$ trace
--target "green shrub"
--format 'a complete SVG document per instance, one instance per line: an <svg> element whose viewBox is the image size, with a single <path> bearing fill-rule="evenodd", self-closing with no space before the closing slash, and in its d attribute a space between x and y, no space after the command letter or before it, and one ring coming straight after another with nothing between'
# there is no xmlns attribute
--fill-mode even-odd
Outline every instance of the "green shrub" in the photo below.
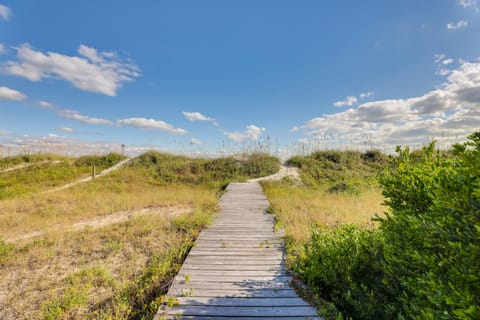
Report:
<svg viewBox="0 0 480 320"><path fill-rule="evenodd" d="M385 249L386 271L390 286L396 290L398 298L395 308L408 317L418 319L480 319L480 132L469 136L469 142L455 146L452 159L434 149L434 143L424 148L423 152L410 154L408 148L398 149L400 156L395 162L396 166L381 178L381 182L385 189L386 202L392 209L385 219L381 219L381 230L385 238Z"/></svg>
<svg viewBox="0 0 480 320"><path fill-rule="evenodd" d="M383 243L381 233L376 230L369 230L350 225L346 225L336 228L314 228L311 240L305 247L305 251L292 267L312 289L326 300L333 302L344 317L356 319L385 319L386 315L384 306L389 300L389 294L383 283Z"/></svg>

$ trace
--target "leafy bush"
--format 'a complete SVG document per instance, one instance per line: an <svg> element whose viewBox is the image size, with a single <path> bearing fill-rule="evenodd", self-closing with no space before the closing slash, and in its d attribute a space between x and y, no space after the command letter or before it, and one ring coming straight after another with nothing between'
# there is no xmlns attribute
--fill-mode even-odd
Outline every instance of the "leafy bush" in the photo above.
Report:
<svg viewBox="0 0 480 320"><path fill-rule="evenodd" d="M408 148L398 150L401 156L395 160L396 167L381 178L381 182L385 189L386 203L391 207L391 211L385 219L381 219L381 231L385 238L385 270L389 284L397 293L398 300L394 306L399 314L418 319L480 319L480 132L469 136L469 142L455 146L452 159L445 157L439 152L435 152L433 143L423 149L423 153L410 154Z"/></svg>
<svg viewBox="0 0 480 320"><path fill-rule="evenodd" d="M74 165L78 167L85 166L91 166L95 165L101 169L112 167L124 159L126 158L120 154L114 153L109 154L100 156L82 156L75 160Z"/></svg>
<svg viewBox="0 0 480 320"><path fill-rule="evenodd" d="M384 304L388 301L389 294L383 283L383 243L381 233L376 230L369 230L351 225L346 225L336 228L314 228L311 240L305 247L305 251L293 266L294 270L301 276L308 286L312 288L325 299L334 303L344 317L356 319L380 319L385 318Z"/></svg>

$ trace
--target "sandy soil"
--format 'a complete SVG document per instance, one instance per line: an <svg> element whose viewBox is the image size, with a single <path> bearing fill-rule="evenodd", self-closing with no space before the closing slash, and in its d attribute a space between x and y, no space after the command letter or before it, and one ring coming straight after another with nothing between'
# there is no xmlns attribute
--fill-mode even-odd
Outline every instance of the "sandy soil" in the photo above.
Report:
<svg viewBox="0 0 480 320"><path fill-rule="evenodd" d="M103 216L99 216L72 224L68 226L60 225L51 228L47 230L31 232L15 238L6 238L5 241L10 242L16 242L23 241L38 237L48 233L62 230L63 231L77 231L87 227L95 229L114 224L124 222L135 217L151 215L163 215L167 217L173 217L191 211L193 208L182 206L171 206L167 207L151 207L145 208L135 211L122 211Z"/></svg>
<svg viewBox="0 0 480 320"><path fill-rule="evenodd" d="M256 182L268 180L281 180L281 179L286 177L290 177L296 181L300 182L301 180L298 170L298 168L282 165L277 173L274 174L269 176L253 179L247 180L250 182Z"/></svg>

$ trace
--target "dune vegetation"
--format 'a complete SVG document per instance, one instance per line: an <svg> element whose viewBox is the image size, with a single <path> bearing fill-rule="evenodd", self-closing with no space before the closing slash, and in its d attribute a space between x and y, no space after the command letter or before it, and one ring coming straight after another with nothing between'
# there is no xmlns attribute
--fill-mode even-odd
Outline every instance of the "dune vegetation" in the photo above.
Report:
<svg viewBox="0 0 480 320"><path fill-rule="evenodd" d="M16 170L18 176L29 176L29 192L10 193L1 188L0 215L0 233L3 237L0 243L0 318L5 319L132 319L151 318L158 308L169 282L178 270L185 256L200 230L210 222L215 212L218 198L229 181L241 181L274 173L279 169L279 159L263 154L256 154L214 159L196 159L153 152L148 152L133 159L120 169L90 182L52 193L34 193L45 188L45 182L40 179L47 172L59 177L56 184L74 181L79 175L62 176L67 170L58 170L57 164L42 164L46 169L34 170L30 167ZM68 166L90 167L93 160L101 168L97 158L84 157L68 160ZM1 174L1 182L14 188L21 181L11 179L11 171ZM123 212L127 218L120 221L109 218ZM86 221L86 227L73 227ZM104 164L110 166L121 159Z"/></svg>
<svg viewBox="0 0 480 320"><path fill-rule="evenodd" d="M420 150L410 151L408 147L397 149L397 155L388 157L376 152L361 153L353 152L316 152L309 156L292 158L289 162L300 169L304 183L299 185L289 180L263 183L279 225L286 230L288 267L308 287L298 284L298 288L310 301L318 306L320 314L329 319L480 319L480 255L480 133L473 133L467 143L455 145L448 152L436 150L434 141Z"/></svg>

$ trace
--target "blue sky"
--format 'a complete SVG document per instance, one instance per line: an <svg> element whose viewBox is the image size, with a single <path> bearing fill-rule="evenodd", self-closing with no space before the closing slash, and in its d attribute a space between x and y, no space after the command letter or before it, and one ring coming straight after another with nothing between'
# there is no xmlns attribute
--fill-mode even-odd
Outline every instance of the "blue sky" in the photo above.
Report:
<svg viewBox="0 0 480 320"><path fill-rule="evenodd" d="M64 150L108 150L126 144L128 153L136 153L150 148L183 153L216 153L220 151L235 152L256 144L271 145L271 152L289 153L316 148L379 148L388 151L398 144L420 145L435 137L443 145L460 140L480 127L480 1L471 0L399 1L142 1L37 1L18 0L0 2L0 139L4 153L21 145L32 150L64 145Z"/></svg>

